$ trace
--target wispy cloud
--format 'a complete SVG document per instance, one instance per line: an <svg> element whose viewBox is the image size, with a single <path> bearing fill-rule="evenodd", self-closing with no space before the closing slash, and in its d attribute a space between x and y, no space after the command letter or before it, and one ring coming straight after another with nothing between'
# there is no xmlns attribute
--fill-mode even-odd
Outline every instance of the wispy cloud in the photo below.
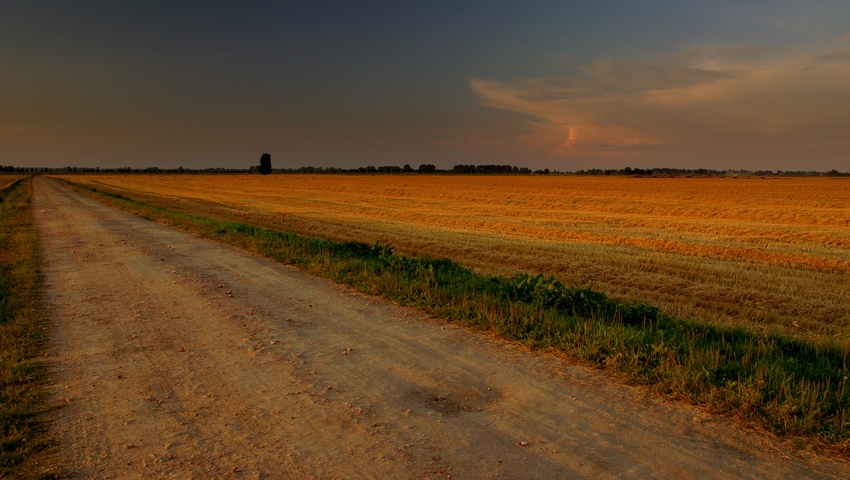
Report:
<svg viewBox="0 0 850 480"><path fill-rule="evenodd" d="M757 45L733 45L683 51L656 58L601 58L581 67L577 75L504 81L473 78L469 84L484 105L525 115L527 130L516 140L544 154L562 156L641 158L654 150L697 154L732 155L742 152L752 155L764 147L771 151L778 146L791 150L817 149L820 154L837 154L850 146L850 73L850 50L843 39L826 48L779 53Z"/></svg>
<svg viewBox="0 0 850 480"><path fill-rule="evenodd" d="M817 57L818 60L829 62L834 61L850 61L850 49L846 49L844 50L840 50L819 54Z"/></svg>

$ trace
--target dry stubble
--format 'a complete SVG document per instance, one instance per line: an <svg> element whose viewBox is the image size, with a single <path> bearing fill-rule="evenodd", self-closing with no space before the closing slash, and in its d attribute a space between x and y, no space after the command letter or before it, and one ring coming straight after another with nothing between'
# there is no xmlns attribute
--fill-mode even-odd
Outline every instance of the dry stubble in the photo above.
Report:
<svg viewBox="0 0 850 480"><path fill-rule="evenodd" d="M781 179L482 176L228 175L75 175L72 180L170 208L330 238L390 244L407 255L450 258L483 271L506 274L521 272L555 274L565 282L602 290L616 297L651 301L677 317L845 341L850 337L850 274L850 182L844 180L803 178Z"/></svg>

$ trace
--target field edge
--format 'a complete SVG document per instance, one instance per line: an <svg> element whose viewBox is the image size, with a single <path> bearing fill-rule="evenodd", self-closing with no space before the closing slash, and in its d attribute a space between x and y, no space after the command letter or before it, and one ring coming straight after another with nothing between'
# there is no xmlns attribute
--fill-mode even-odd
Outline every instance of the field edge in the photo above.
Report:
<svg viewBox="0 0 850 480"><path fill-rule="evenodd" d="M47 317L43 296L43 278L41 272L41 258L38 233L32 210L32 176L17 180L0 192L0 267L0 338L4 347L0 363L0 445L0 477L29 479L54 477L55 473L40 461L50 446L50 441L45 424L45 413L49 409L45 395L46 367L43 356L46 347Z"/></svg>
<svg viewBox="0 0 850 480"><path fill-rule="evenodd" d="M762 335L742 330L692 324L667 317L650 306L632 303L619 310L617 301L607 317L601 319L599 305L610 305L604 294L590 291L577 292L542 277L503 278L478 276L448 260L424 260L395 255L386 247L308 238L298 235L176 212L63 180L64 184L112 206L146 218L295 265L311 273L436 314L474 328L485 328L533 348L552 348L592 366L610 370L628 383L643 385L670 398L704 406L714 413L736 416L781 435L801 435L809 437L821 448L846 458L850 452L850 424L847 419L850 391L845 388L848 374L847 351L773 335ZM577 316L575 295L588 297L590 309ZM506 285L516 293L514 299L504 293Z"/></svg>

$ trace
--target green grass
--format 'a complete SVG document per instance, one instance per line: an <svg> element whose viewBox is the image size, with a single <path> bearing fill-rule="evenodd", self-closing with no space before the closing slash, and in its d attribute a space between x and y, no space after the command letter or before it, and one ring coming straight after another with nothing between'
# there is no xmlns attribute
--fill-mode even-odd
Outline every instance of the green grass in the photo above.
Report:
<svg viewBox="0 0 850 480"><path fill-rule="evenodd" d="M372 294L378 294L474 328L489 329L534 348L555 349L589 364L615 372L631 384L643 384L657 392L707 407L713 412L734 415L780 434L809 436L830 450L845 455L850 454L850 420L847 415L850 402L848 347L684 321L661 314L657 308L640 302L618 302L596 291L566 287L552 278L523 275L511 278L478 274L451 261L407 257L393 253L391 247L314 238L235 222L221 221L151 206L125 197L76 186L110 204L147 218L258 253Z"/></svg>
<svg viewBox="0 0 850 480"><path fill-rule="evenodd" d="M21 464L47 445L45 434L39 423L39 415L43 410L43 366L36 360L44 344L44 311L40 304L42 284L38 269L40 260L37 233L30 206L31 188L30 177L16 182L0 192L0 285L0 477L35 477L37 469L24 468Z"/></svg>

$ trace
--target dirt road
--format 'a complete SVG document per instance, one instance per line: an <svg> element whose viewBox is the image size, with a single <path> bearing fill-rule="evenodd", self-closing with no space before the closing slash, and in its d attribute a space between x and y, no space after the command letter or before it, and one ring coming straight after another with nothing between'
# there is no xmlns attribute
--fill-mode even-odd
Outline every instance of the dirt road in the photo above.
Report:
<svg viewBox="0 0 850 480"><path fill-rule="evenodd" d="M43 242L48 297L52 310L50 361L52 399L59 405L52 427L58 446L54 462L64 475L82 478L501 478L850 478L849 467L810 455L787 455L788 445L778 447L760 435L746 434L726 420L712 418L691 408L667 404L588 369L460 329L383 300L365 296L277 263L104 207L45 179L36 178L34 204Z"/></svg>

